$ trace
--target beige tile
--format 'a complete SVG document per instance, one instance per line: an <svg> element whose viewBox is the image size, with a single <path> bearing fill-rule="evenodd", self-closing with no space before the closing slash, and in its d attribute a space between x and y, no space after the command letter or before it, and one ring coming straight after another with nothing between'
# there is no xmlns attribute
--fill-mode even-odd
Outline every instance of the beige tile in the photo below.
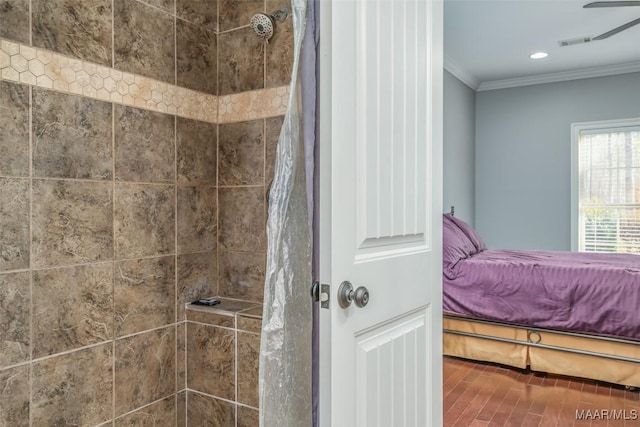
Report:
<svg viewBox="0 0 640 427"><path fill-rule="evenodd" d="M217 94L217 34L199 25L190 23L180 19L176 19L176 45L177 85L191 89L211 94Z"/></svg>
<svg viewBox="0 0 640 427"><path fill-rule="evenodd" d="M217 260L216 251L212 252L178 255L177 259L178 267L178 282L176 307L178 321L185 319L185 304L200 298L213 296L217 295Z"/></svg>
<svg viewBox="0 0 640 427"><path fill-rule="evenodd" d="M264 187L252 187L250 188L220 188L218 193L219 219L219 245L221 249L240 251L266 251L266 228Z"/></svg>
<svg viewBox="0 0 640 427"><path fill-rule="evenodd" d="M237 395L238 402L254 407L258 407L259 403L258 388L259 363L260 347L260 336L256 334L240 332L240 330L237 335L238 343L237 349L238 353L237 389L238 397Z"/></svg>
<svg viewBox="0 0 640 427"><path fill-rule="evenodd" d="M187 399L188 403L187 412L188 427L236 427L235 412L235 405L215 398L203 395L193 391L189 391Z"/></svg>
<svg viewBox="0 0 640 427"><path fill-rule="evenodd" d="M219 254L219 292L221 296L259 302L263 301L264 295L265 272L266 266L266 253L239 252L221 251Z"/></svg>
<svg viewBox="0 0 640 427"><path fill-rule="evenodd" d="M218 0L219 8L219 19L220 31L224 31L248 25L252 16L257 13L265 13L265 7L264 0Z"/></svg>
<svg viewBox="0 0 640 427"><path fill-rule="evenodd" d="M16 178L0 178L0 243L0 271L28 268L30 263L30 241L29 212L30 208L29 201L29 193L30 187L28 179Z"/></svg>
<svg viewBox="0 0 640 427"><path fill-rule="evenodd" d="M21 366L4 370L0 370L0 425L10 427L29 427L30 393L29 366Z"/></svg>
<svg viewBox="0 0 640 427"><path fill-rule="evenodd" d="M33 167L35 176L46 177L104 179L112 179L112 111L111 104L89 98L34 88L33 93Z"/></svg>
<svg viewBox="0 0 640 427"><path fill-rule="evenodd" d="M176 11L178 17L200 26L214 32L218 31L218 26L217 22L218 18L218 0L176 0Z"/></svg>
<svg viewBox="0 0 640 427"><path fill-rule="evenodd" d="M108 66L112 66L112 0L94 0L90 2L82 0L32 0L32 13L33 45L95 63Z"/></svg>
<svg viewBox="0 0 640 427"><path fill-rule="evenodd" d="M177 220L178 234L177 232L178 253L197 252L211 251L216 249L217 235L217 191L215 188L203 187L178 187L178 205Z"/></svg>
<svg viewBox="0 0 640 427"><path fill-rule="evenodd" d="M113 278L112 265L108 263L33 271L33 299L38 302L33 306L33 357L37 358L75 349L113 339Z"/></svg>
<svg viewBox="0 0 640 427"><path fill-rule="evenodd" d="M23 176L29 176L29 91L27 86L4 81L0 81L0 105L4 106L0 110L0 146L0 175ZM6 18L0 13L0 23ZM0 24L0 29L4 26Z"/></svg>
<svg viewBox="0 0 640 427"><path fill-rule="evenodd" d="M290 84L294 57L294 42L293 19L291 15L283 22L277 22L273 36L266 47L266 87L276 87ZM286 8L291 12L291 4L290 0L266 0L266 7L268 11L273 11Z"/></svg>
<svg viewBox="0 0 640 427"><path fill-rule="evenodd" d="M113 258L113 240L112 183L33 180L32 249L33 263L36 267L57 266L109 260Z"/></svg>
<svg viewBox="0 0 640 427"><path fill-rule="evenodd" d="M237 427L259 427L259 411L239 405L237 408Z"/></svg>
<svg viewBox="0 0 640 427"><path fill-rule="evenodd" d="M116 184L115 197L115 216L114 220L115 234L115 253L117 259L159 255L173 253L175 249L175 190L173 186L163 185L128 184Z"/></svg>
<svg viewBox="0 0 640 427"><path fill-rule="evenodd" d="M235 332L227 329L193 323L189 323L187 331L187 380L188 388L226 399L235 400L235 354Z"/></svg>
<svg viewBox="0 0 640 427"><path fill-rule="evenodd" d="M250 27L219 34L218 39L219 46L218 55L218 95L224 95L264 88L264 42L258 38ZM249 24L250 15L247 20L245 25Z"/></svg>
<svg viewBox="0 0 640 427"><path fill-rule="evenodd" d="M116 336L122 336L175 323L175 305L173 301L175 297L175 257L171 256L166 257L115 262L114 292L115 298L115 320Z"/></svg>
<svg viewBox="0 0 640 427"><path fill-rule="evenodd" d="M115 68L128 72L149 77L170 83L175 83L175 61L174 18L163 12L140 2L127 0L114 0L114 64Z"/></svg>
<svg viewBox="0 0 640 427"><path fill-rule="evenodd" d="M264 181L264 119L219 125L219 185L223 186L246 185L262 185Z"/></svg>
<svg viewBox="0 0 640 427"><path fill-rule="evenodd" d="M176 400L175 396L171 396L122 417L118 418L114 421L114 427L175 427L176 423Z"/></svg>
<svg viewBox="0 0 640 427"><path fill-rule="evenodd" d="M30 276L28 272L0 274L0 332L0 368L29 360L30 356Z"/></svg>
<svg viewBox="0 0 640 427"><path fill-rule="evenodd" d="M117 416L147 404L175 393L176 389L176 360L175 356L176 346L175 326L165 328L117 340L115 346L115 408Z"/></svg>
<svg viewBox="0 0 640 427"><path fill-rule="evenodd" d="M175 179L175 133L174 116L135 108L115 105L115 172L116 180L123 181L150 182L159 182L172 183Z"/></svg>
<svg viewBox="0 0 640 427"><path fill-rule="evenodd" d="M177 139L177 180L178 184L192 185L216 185L217 165L217 125L178 117L176 127Z"/></svg>
<svg viewBox="0 0 640 427"><path fill-rule="evenodd" d="M33 364L33 386L32 409L33 427L47 427L61 425L95 425L111 419L113 388L112 376L112 344L109 343L46 359Z"/></svg>

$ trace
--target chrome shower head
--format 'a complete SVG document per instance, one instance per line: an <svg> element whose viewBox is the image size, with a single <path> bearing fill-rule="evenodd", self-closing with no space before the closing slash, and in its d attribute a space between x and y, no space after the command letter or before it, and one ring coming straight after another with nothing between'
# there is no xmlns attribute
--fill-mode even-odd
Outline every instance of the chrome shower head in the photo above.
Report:
<svg viewBox="0 0 640 427"><path fill-rule="evenodd" d="M267 44L269 39L273 36L275 21L281 22L285 21L289 14L288 9L282 9L275 11L270 15L259 13L252 16L250 24L257 36L263 39Z"/></svg>

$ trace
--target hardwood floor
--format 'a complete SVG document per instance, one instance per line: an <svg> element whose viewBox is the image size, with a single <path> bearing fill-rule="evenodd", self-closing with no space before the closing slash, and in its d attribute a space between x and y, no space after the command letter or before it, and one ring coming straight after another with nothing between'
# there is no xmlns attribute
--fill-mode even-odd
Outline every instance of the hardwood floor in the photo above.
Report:
<svg viewBox="0 0 640 427"><path fill-rule="evenodd" d="M449 427L556 426L560 427L579 426L640 426L640 393L636 391L627 391L624 387L582 379L535 373L494 364L468 361L461 359L444 357L444 426ZM586 419L577 420L577 413L584 414Z"/></svg>

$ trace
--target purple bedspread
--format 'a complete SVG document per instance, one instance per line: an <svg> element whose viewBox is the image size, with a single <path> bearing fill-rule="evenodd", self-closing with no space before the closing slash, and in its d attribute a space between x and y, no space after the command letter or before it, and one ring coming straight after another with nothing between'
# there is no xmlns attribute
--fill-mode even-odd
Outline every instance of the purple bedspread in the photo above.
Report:
<svg viewBox="0 0 640 427"><path fill-rule="evenodd" d="M640 340L640 255L601 254L570 252L503 250L487 250L460 261L454 267L453 279L443 276L443 311L516 324L615 336Z"/></svg>

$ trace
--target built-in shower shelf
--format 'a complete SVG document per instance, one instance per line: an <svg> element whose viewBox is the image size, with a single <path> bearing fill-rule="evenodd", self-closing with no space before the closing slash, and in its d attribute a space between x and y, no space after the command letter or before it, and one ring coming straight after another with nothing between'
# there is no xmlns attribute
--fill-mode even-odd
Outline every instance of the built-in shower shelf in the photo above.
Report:
<svg viewBox="0 0 640 427"><path fill-rule="evenodd" d="M261 333L262 313L262 304L254 302L219 297L220 303L213 306L196 305L189 303L186 307L187 321L202 323L218 326L237 329L257 333Z"/></svg>

